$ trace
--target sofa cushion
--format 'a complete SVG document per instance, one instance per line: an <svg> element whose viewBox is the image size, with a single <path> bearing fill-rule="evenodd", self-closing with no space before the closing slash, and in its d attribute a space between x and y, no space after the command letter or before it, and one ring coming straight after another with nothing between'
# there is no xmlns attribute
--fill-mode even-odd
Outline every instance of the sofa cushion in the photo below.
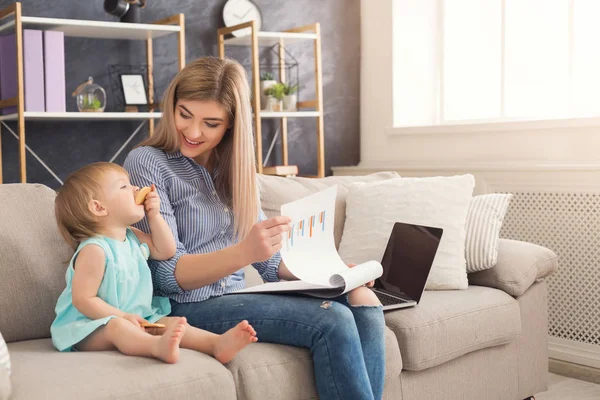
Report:
<svg viewBox="0 0 600 400"><path fill-rule="evenodd" d="M303 348L265 343L250 344L227 366L233 376L237 389L237 398L241 400L286 399L302 399L317 398L312 357L309 350ZM386 382L399 377L402 369L402 362L396 338L390 330L386 329L385 336L386 350Z"/></svg>
<svg viewBox="0 0 600 400"><path fill-rule="evenodd" d="M232 376L223 365L211 357L195 351L182 349L179 362L172 365L148 358L125 356L116 351L102 352L74 352L62 353L55 350L48 339L9 343L13 366L12 382L13 386L12 400L47 399L103 399L110 398L147 400L184 399L235 399L235 388Z"/></svg>
<svg viewBox="0 0 600 400"><path fill-rule="evenodd" d="M340 243L345 221L346 200L348 189L353 183L362 182L370 182L396 178L400 176L395 172L380 172L363 176L332 176L320 179L296 177L283 178L275 176L259 175L259 184L261 196L261 203L263 210L268 217L280 215L281 205L296 200L327 188L334 185L338 185L335 210L334 237L336 248Z"/></svg>
<svg viewBox="0 0 600 400"><path fill-rule="evenodd" d="M54 216L54 204L55 192L46 186L34 184L0 184L0 255L0 305L10 304L10 307L0 307L0 330L7 342L49 337L51 324L55 315L54 308L58 297L65 286L65 271L73 251L60 236Z"/></svg>
<svg viewBox="0 0 600 400"><path fill-rule="evenodd" d="M465 225L466 225L466 235L465 252L467 269L467 273L481 271L491 268L495 265L497 261L499 237L503 222L511 201L514 195L512 194L493 193L483 195L475 196L471 199Z"/></svg>
<svg viewBox="0 0 600 400"><path fill-rule="evenodd" d="M475 285L486 286L500 289L513 296L518 297L522 295L537 281L545 278L554 273L558 266L557 255L551 250L545 247L531 243L500 238L497 264L493 268L468 275L469 282Z"/></svg>
<svg viewBox="0 0 600 400"><path fill-rule="evenodd" d="M386 324L396 335L402 357L404 369L415 371L423 370L446 362L473 351L511 342L521 331L520 312L518 302L503 291L484 287L471 286L465 291L426 291L417 307L389 312L385 314Z"/></svg>
<svg viewBox="0 0 600 400"><path fill-rule="evenodd" d="M384 181L356 184L350 187L347 198L346 220L341 243L339 247L339 254L344 262L360 264L370 260L381 261L395 223L399 222L443 228L444 232L435 255L426 284L426 290L467 289L468 285L465 255L465 222L475 182L473 175L460 176L415 178L397 178Z"/></svg>
<svg viewBox="0 0 600 400"><path fill-rule="evenodd" d="M8 400L11 396L11 384L10 377L7 370L0 370L0 400Z"/></svg>
<svg viewBox="0 0 600 400"><path fill-rule="evenodd" d="M0 331L0 400L5 400L9 398L11 390L10 376L11 372L11 367L10 358L7 346Z"/></svg>

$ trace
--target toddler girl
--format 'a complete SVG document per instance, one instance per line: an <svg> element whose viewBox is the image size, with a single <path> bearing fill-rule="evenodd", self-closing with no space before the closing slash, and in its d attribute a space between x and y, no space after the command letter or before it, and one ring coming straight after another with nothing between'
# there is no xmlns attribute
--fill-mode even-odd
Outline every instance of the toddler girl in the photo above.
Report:
<svg viewBox="0 0 600 400"><path fill-rule="evenodd" d="M126 170L114 163L96 163L84 167L70 175L56 197L55 212L61 234L76 249L66 273L66 287L59 298L56 307L56 318L51 327L53 345L60 351L100 351L116 349L127 355L153 357L168 363L174 363L178 360L180 347L193 349L212 356L226 364L247 344L257 341L256 333L246 320L220 336L188 325L185 318L166 316L172 311L167 298L153 296L152 278L147 263L148 258L163 260L171 258L175 254L176 246L172 232L160 213L160 199L154 188L139 205L134 201L139 188L131 185ZM130 226L143 219L146 214L152 232L148 234Z"/></svg>

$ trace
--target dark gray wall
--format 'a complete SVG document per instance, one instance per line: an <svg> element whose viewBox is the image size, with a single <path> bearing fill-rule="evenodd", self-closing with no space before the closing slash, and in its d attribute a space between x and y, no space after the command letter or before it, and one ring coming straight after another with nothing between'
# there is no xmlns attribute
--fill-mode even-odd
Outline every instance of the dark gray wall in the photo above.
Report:
<svg viewBox="0 0 600 400"><path fill-rule="evenodd" d="M321 23L322 35L326 168L328 174L331 166L354 165L359 162L359 72L360 50L360 0L255 0L263 15L263 30L276 31L317 22ZM131 122L69 122L26 122L26 142L63 179L72 171L90 162L108 161L138 124ZM145 46L144 42L66 38L67 111L77 111L71 92L90 75L106 89L109 96L107 111L114 111L107 66L111 64L145 64ZM225 0L148 0L148 7L143 10L142 23L156 20L178 13L184 13L186 21L186 47L188 62L203 55L216 55L216 28L223 26L221 14ZM104 12L102 0L85 1L65 0L23 0L23 15L47 17L102 20L116 20ZM290 119L288 136L290 163L299 165L301 174L316 174L316 135L314 119ZM154 40L154 55L156 92L159 98L177 70L177 55L176 36ZM291 54L297 59L301 87L300 100L315 99L312 43L290 45ZM17 140L2 128L2 150L5 183L18 182ZM32 156L27 155L28 182L42 183L55 188L59 185ZM263 122L263 146L265 155L274 132L275 121ZM249 66L249 51L227 47L227 55ZM280 161L279 142L275 148L271 161ZM137 143L148 131L144 128L132 143ZM0 7L9 6L13 1L0 0ZM126 152L116 161L122 164ZM268 51L263 50L262 55L268 58ZM10 126L16 128L14 121Z"/></svg>

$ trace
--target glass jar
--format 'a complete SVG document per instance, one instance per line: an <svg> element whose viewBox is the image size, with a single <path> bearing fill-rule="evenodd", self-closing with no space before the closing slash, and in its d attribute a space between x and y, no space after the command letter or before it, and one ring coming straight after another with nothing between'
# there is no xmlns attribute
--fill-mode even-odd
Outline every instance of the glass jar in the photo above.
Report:
<svg viewBox="0 0 600 400"><path fill-rule="evenodd" d="M85 82L78 86L73 95L76 99L78 110L81 112L103 112L106 105L106 91L99 85L93 83L93 78L89 77L87 82Z"/></svg>

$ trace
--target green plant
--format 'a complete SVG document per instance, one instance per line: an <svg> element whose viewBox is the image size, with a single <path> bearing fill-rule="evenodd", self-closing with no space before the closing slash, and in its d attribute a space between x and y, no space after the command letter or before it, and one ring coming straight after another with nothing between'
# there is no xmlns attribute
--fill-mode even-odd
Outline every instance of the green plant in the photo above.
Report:
<svg viewBox="0 0 600 400"><path fill-rule="evenodd" d="M101 107L101 101L95 96L83 96L83 107L87 109L100 109Z"/></svg>
<svg viewBox="0 0 600 400"><path fill-rule="evenodd" d="M298 89L298 85L296 84L293 85L283 84L284 86L284 95L291 95L295 94Z"/></svg>
<svg viewBox="0 0 600 400"><path fill-rule="evenodd" d="M285 88L285 84L278 82L269 88L265 91L265 95L272 96L279 100L282 100L285 94L284 92Z"/></svg>
<svg viewBox="0 0 600 400"><path fill-rule="evenodd" d="M260 79L261 81L265 81L274 80L274 77L272 73L270 72L265 72L261 74Z"/></svg>

